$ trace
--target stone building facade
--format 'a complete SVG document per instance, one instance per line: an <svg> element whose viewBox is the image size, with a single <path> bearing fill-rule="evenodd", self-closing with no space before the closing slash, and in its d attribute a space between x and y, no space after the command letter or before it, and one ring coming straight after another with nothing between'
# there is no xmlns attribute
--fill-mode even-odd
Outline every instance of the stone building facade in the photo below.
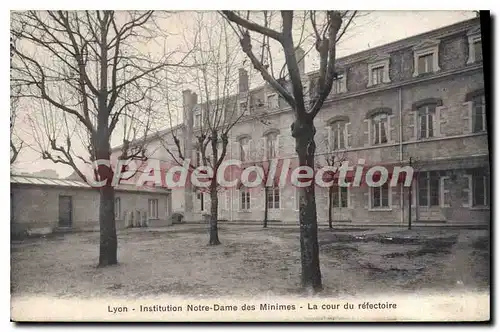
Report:
<svg viewBox="0 0 500 332"><path fill-rule="evenodd" d="M490 220L490 188L489 153L482 59L481 35L479 19L473 19L337 59L338 74L331 93L315 120L318 164L325 164L325 157L334 156L353 165L363 159L366 165L412 165L416 172L413 180L411 208L409 202L409 190L400 183L395 187L370 188L366 187L334 187L333 218L335 223L386 225L402 225L408 222L410 208L414 222L421 224L471 225L488 224ZM290 127L294 116L289 106L268 85L248 90L248 76L244 70L240 70L239 109L247 114L231 129L227 157L242 160L244 165L255 165L271 159L292 159L291 167L296 164L295 142L291 135ZM263 186L250 189L241 187L221 190L219 195L219 219L230 221L262 222L266 200L271 221L290 224L298 224L298 197L296 188L290 184L281 184L267 191L267 201ZM172 189L172 211L185 214L185 221L199 221L209 210L209 197L189 186L181 189ZM188 154L195 155L194 140L201 116L196 94L188 90L183 92L184 102L184 123L175 128ZM319 223L326 223L328 214L328 189L316 186L316 202ZM169 130L165 130L163 143L152 141L149 147L153 152L151 157L167 161L169 157L163 146L173 144ZM310 91L314 85L314 73L305 73L301 62L304 84Z"/></svg>
<svg viewBox="0 0 500 332"><path fill-rule="evenodd" d="M11 233L18 234L25 232L36 234L47 234L56 231L94 230L99 230L99 191L91 187L84 181L68 180L31 176L11 175ZM115 192L115 217L117 230L129 227L155 227L171 225L171 199L169 190L120 185Z"/></svg>

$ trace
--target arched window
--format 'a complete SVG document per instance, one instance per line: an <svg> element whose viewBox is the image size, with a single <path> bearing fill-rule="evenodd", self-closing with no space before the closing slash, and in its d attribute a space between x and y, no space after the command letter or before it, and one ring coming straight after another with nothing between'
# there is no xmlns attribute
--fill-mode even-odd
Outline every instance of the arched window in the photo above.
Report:
<svg viewBox="0 0 500 332"><path fill-rule="evenodd" d="M276 131L271 131L264 135L265 139L265 156L269 161L269 159L273 159L277 157L279 153L278 148L278 139L279 133Z"/></svg>
<svg viewBox="0 0 500 332"><path fill-rule="evenodd" d="M249 160L249 146L250 138L246 136L239 139L239 145L240 161L244 162Z"/></svg>
<svg viewBox="0 0 500 332"><path fill-rule="evenodd" d="M387 136L388 128L388 114L386 113L380 113L378 114L373 116L372 119L372 142L374 145L379 144L383 144L388 142Z"/></svg>
<svg viewBox="0 0 500 332"><path fill-rule="evenodd" d="M339 115L341 116L336 116L327 122L328 134L328 142L329 150L332 151L342 150L350 147L350 125L349 118L346 116Z"/></svg>
<svg viewBox="0 0 500 332"><path fill-rule="evenodd" d="M365 145L376 145L389 143L394 141L395 139L394 117L390 108L382 107L384 108L379 108L369 111L366 116L364 131L365 141Z"/></svg>

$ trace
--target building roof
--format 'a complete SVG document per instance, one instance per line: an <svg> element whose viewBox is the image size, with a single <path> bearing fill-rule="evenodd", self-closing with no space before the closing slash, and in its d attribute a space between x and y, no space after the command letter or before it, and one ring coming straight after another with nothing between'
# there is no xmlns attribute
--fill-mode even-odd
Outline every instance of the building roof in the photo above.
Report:
<svg viewBox="0 0 500 332"><path fill-rule="evenodd" d="M11 174L11 184L32 185L44 186L61 187L81 188L88 189L93 188L87 183L82 181L74 180L60 179L50 178L46 178L34 176L19 175ZM145 186L139 187L132 185L126 185L122 184L114 188L118 191L137 192L162 193L169 192L170 190L166 188L160 187L161 188L155 187Z"/></svg>

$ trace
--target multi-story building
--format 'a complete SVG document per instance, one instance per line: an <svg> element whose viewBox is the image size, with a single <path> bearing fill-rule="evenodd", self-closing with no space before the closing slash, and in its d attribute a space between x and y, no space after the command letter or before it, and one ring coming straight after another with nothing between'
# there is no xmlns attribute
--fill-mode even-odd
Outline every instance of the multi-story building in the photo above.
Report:
<svg viewBox="0 0 500 332"><path fill-rule="evenodd" d="M315 120L318 161L322 156L337 155L355 165L362 158L366 165L412 165L416 172L412 187L411 211L413 220L422 224L438 222L453 225L487 224L490 219L490 193L489 158L482 59L481 33L479 19L472 19L341 58L336 63L338 74L331 93ZM248 76L242 68L239 85L240 111L246 114L231 130L227 158L237 158L248 164L256 164L263 160L296 158L295 143L290 129L294 116L289 106L268 85L248 90ZM398 183L397 187L335 187L332 197L334 222L382 225L399 225L408 223L409 189ZM264 208L267 203L270 220L293 224L298 222L298 191L292 184L281 184L267 191L267 199L263 187L251 188L238 187L220 191L219 216L220 220L259 222L263 220ZM151 141L149 148L155 151L151 157L163 160L170 158L162 145L173 144L169 132L177 129L186 150L193 155L194 140L202 117L196 94L188 90L183 92L184 102L184 119L181 125L163 132L164 143ZM209 211L209 195L198 192L189 186L172 190L172 211L184 214L186 221L196 221ZM328 188L316 187L316 198L319 223L327 222ZM315 73L304 73L304 63L299 63L307 87L313 85Z"/></svg>

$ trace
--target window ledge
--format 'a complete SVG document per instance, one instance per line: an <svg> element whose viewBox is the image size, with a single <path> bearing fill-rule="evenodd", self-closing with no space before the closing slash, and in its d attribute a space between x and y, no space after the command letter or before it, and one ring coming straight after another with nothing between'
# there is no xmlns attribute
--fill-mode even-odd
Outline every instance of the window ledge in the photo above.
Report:
<svg viewBox="0 0 500 332"><path fill-rule="evenodd" d="M241 209L237 211L240 213L249 213L252 211L250 209L242 210Z"/></svg>
<svg viewBox="0 0 500 332"><path fill-rule="evenodd" d="M391 211L394 209L390 208L370 208L367 210L375 212L389 211Z"/></svg>
<svg viewBox="0 0 500 332"><path fill-rule="evenodd" d="M159 220L159 218L157 217L148 217L148 220Z"/></svg>
<svg viewBox="0 0 500 332"><path fill-rule="evenodd" d="M490 210L490 207L486 206L473 206L475 207L471 207L468 209L475 211Z"/></svg>

